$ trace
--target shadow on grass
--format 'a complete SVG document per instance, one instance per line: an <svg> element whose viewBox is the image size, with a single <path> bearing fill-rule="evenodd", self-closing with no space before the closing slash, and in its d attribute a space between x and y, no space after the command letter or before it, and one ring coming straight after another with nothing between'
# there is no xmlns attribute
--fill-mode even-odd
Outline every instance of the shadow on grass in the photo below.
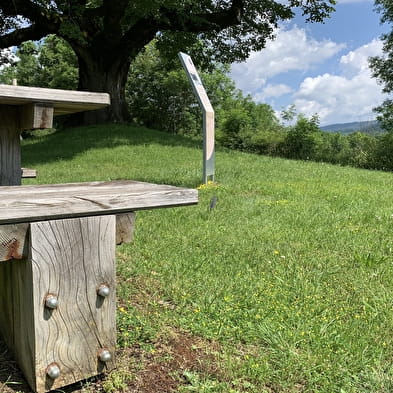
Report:
<svg viewBox="0 0 393 393"><path fill-rule="evenodd" d="M178 146L190 148L201 148L201 142L196 141L184 136L172 135L167 133L135 126L127 125L107 124L74 128L58 131L39 139L35 139L27 140L22 146L22 154L25 159L25 164L31 166L60 160L70 160L75 156L87 150L98 148L108 148L126 145L151 145L155 144L165 146Z"/></svg>
<svg viewBox="0 0 393 393"><path fill-rule="evenodd" d="M65 129L42 136L38 135L25 140L22 145L23 166L33 168L37 166L62 161L66 163L75 157L87 151L97 149L112 149L125 146L134 147L147 147L156 146L180 148L194 150L202 150L202 141L179 135L174 135L159 131L130 125L106 124ZM146 171L141 170L132 176L133 180L172 185L193 188L200 184L201 180L197 175L193 177L173 174L173 171L162 171L152 178ZM114 180L126 178L121 174L112 174L111 178ZM101 153L97 152L96 168L99 168ZM179 150L165 152L175 158ZM113 163L117 157L113 155ZM147 157L141 157L142 162ZM188 152L182 152L187 156ZM139 153L144 149L139 149ZM155 159L153 155L151 159ZM96 180L102 179L92 178Z"/></svg>

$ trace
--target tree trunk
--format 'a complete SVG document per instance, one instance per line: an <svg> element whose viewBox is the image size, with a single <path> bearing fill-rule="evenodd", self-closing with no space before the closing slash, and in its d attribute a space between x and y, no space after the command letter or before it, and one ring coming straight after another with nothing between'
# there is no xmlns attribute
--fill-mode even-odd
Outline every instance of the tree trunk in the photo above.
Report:
<svg viewBox="0 0 393 393"><path fill-rule="evenodd" d="M125 98L125 89L130 63L130 59L126 54L118 53L114 57L102 50L99 54L94 54L89 51L82 51L80 47L75 51L78 57L79 69L79 81L78 90L85 91L110 93L111 104L108 108L100 110L86 112L79 114L71 120L71 124L81 124L85 125L102 123L107 122L115 122L120 123L129 121L130 118Z"/></svg>

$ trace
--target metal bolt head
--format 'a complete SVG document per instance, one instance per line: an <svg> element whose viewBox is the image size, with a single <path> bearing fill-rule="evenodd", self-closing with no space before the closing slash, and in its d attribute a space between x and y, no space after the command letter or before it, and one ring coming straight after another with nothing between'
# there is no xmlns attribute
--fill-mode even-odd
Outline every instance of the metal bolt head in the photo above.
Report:
<svg viewBox="0 0 393 393"><path fill-rule="evenodd" d="M111 360L112 357L110 351L108 349L104 348L102 348L99 352L98 354L99 360L103 362L107 362Z"/></svg>
<svg viewBox="0 0 393 393"><path fill-rule="evenodd" d="M57 296L52 294L50 294L46 296L45 301L45 306L48 308L52 309L56 309L57 308L59 303L58 300Z"/></svg>
<svg viewBox="0 0 393 393"><path fill-rule="evenodd" d="M60 368L56 363L52 363L47 367L46 372L47 376L52 379L55 379L59 377L61 373Z"/></svg>
<svg viewBox="0 0 393 393"><path fill-rule="evenodd" d="M97 291L98 295L102 297L106 297L109 296L110 292L110 290L109 286L105 284L101 284L98 288Z"/></svg>

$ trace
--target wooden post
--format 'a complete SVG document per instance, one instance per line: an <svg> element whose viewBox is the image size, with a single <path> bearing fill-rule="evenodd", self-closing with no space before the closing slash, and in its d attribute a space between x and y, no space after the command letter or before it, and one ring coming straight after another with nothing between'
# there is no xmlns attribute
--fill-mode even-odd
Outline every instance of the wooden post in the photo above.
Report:
<svg viewBox="0 0 393 393"><path fill-rule="evenodd" d="M30 257L24 260L4 262L0 264L0 299L1 303L0 324L1 332L14 355L28 382L34 391L41 393L85 379L111 369L114 365L116 337L115 314L116 307L115 282L115 216L111 215L30 223ZM45 306L45 300L48 295L54 295L58 301L57 308L52 309ZM48 376L48 366L56 364L59 368L60 376L54 379ZM105 298L96 293L102 284L109 288L109 293ZM99 359L101 350L107 350L112 359L104 362Z"/></svg>
<svg viewBox="0 0 393 393"><path fill-rule="evenodd" d="M22 176L21 163L20 136L19 129L19 108L11 105L0 105L0 185L20 185Z"/></svg>

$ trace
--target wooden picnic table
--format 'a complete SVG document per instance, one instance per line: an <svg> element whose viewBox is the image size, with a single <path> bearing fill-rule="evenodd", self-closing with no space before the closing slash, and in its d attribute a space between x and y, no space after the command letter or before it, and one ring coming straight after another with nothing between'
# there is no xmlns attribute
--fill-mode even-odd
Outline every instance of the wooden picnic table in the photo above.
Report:
<svg viewBox="0 0 393 393"><path fill-rule="evenodd" d="M110 104L108 94L0 85L0 331L6 343L14 355L28 383L35 392L42 393L65 386L112 369L115 365L116 325L115 244L131 239L136 210L190 205L198 203L197 190L132 181L98 182L21 186L20 131L27 129L52 127L53 115L103 108Z"/></svg>

